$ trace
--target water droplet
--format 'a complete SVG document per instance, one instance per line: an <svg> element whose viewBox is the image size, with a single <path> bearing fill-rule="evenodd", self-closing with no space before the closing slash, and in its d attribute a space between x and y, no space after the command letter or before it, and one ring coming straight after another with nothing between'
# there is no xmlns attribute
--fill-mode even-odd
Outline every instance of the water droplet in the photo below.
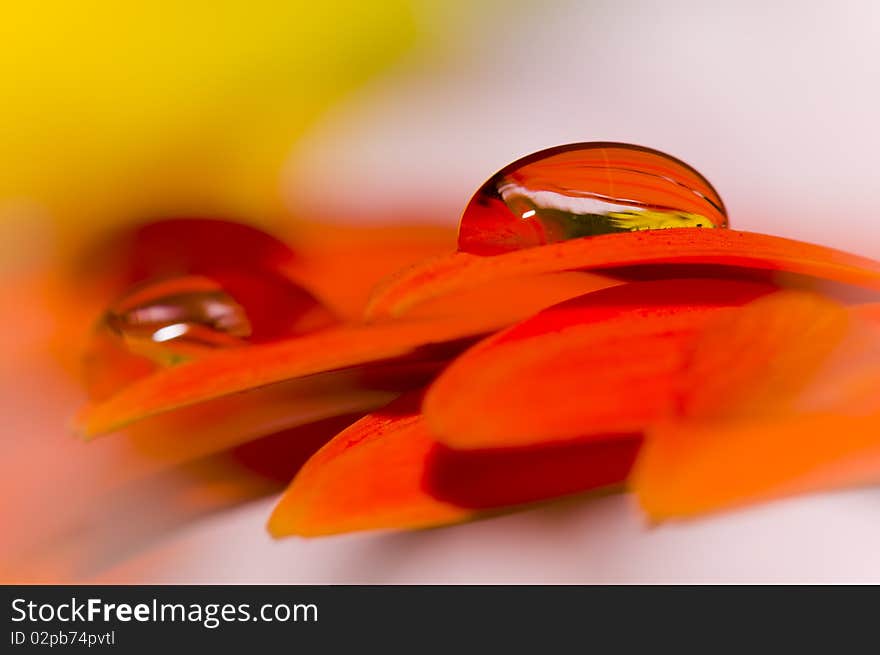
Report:
<svg viewBox="0 0 880 655"><path fill-rule="evenodd" d="M619 232L675 228L722 228L728 226L726 211L719 195L704 177L688 165L659 151L627 144L596 142L565 145L537 152L512 163L491 177L471 199L462 216L459 231L459 250L480 255L492 255L577 238Z"/></svg>
<svg viewBox="0 0 880 655"><path fill-rule="evenodd" d="M110 307L104 319L108 328L124 340L133 351L171 363L178 359L197 354L206 348L230 347L244 344L243 340L251 335L252 328L244 308L215 280L201 276L186 276L163 281L136 289Z"/></svg>
<svg viewBox="0 0 880 655"><path fill-rule="evenodd" d="M127 384L154 371L157 366L171 366L224 349L296 337L332 325L337 319L313 295L283 275L268 271L229 270L209 275L191 275L170 278L138 285L109 307L100 321L85 355L85 378L93 399L106 397Z"/></svg>

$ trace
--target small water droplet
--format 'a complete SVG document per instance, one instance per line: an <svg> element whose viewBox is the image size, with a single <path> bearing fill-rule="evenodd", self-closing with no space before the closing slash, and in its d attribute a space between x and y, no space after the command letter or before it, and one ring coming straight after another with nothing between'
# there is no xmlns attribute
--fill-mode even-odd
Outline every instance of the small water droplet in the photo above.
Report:
<svg viewBox="0 0 880 655"><path fill-rule="evenodd" d="M495 174L474 195L462 215L459 231L459 250L480 255L490 255L577 238L620 232L675 228L723 228L728 226L726 211L720 196L706 179L689 165L659 151L627 144L596 142L565 145L537 152L514 162Z"/></svg>
<svg viewBox="0 0 880 655"><path fill-rule="evenodd" d="M196 354L204 348L230 347L244 344L243 339L251 335L252 328L244 308L215 280L201 276L183 276L137 288L109 308L105 316L106 325L136 351L140 351L147 356L166 355L174 359Z"/></svg>
<svg viewBox="0 0 880 655"><path fill-rule="evenodd" d="M231 270L207 275L187 275L137 285L106 310L93 335L85 356L85 379L93 399L105 398L127 384L154 371L157 366L172 366L223 349L296 337L331 325L338 320L314 296L285 276L268 271Z"/></svg>

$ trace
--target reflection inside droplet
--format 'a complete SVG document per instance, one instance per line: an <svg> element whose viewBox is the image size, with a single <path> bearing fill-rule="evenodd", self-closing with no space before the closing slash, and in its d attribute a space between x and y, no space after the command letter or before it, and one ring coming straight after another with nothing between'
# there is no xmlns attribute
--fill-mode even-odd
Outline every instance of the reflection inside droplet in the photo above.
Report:
<svg viewBox="0 0 880 655"><path fill-rule="evenodd" d="M637 146L598 142L566 145L534 153L507 166L487 181L472 198L462 216L459 233L459 250L473 254L490 255L576 238L620 232L675 228L705 228L728 227L727 215L722 200L709 182L689 165L661 152Z"/></svg>
<svg viewBox="0 0 880 655"><path fill-rule="evenodd" d="M184 323L174 323L174 324L160 328L153 333L152 337L153 341L159 342L159 343L173 339L183 335L188 331L188 326Z"/></svg>
<svg viewBox="0 0 880 655"><path fill-rule="evenodd" d="M106 326L126 343L130 350L164 364L171 364L197 355L209 348L228 347L243 345L243 339L252 335L252 327L244 307L215 280L202 276L185 276L138 287L109 308L104 319Z"/></svg>

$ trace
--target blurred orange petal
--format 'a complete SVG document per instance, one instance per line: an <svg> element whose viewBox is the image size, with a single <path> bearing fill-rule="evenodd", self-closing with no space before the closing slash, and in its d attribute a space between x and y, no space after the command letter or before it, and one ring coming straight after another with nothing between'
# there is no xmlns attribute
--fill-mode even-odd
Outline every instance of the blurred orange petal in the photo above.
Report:
<svg viewBox="0 0 880 655"><path fill-rule="evenodd" d="M269 518L269 531L274 535L318 536L359 530L401 528L421 528L463 521L477 516L479 511L535 501L622 483L631 468L640 442L637 436L609 442L574 442L545 448L471 453L454 452L434 441L419 413L420 394L412 394L354 424L335 437L305 464Z"/></svg>
<svg viewBox="0 0 880 655"><path fill-rule="evenodd" d="M485 332L494 319L490 316L471 315L443 319L398 322L379 325L354 326L335 328L293 339L226 350L170 368L160 370L145 378L136 381L104 401L89 405L79 415L75 424L77 430L87 436L115 431L137 420L215 398L283 381L413 354L433 344L442 344Z"/></svg>
<svg viewBox="0 0 880 655"><path fill-rule="evenodd" d="M875 261L821 246L768 235L723 229L682 228L621 233L582 238L491 256L480 256L460 252L434 259L402 272L381 285L371 299L366 314L371 318L401 315L420 303L464 289L511 277L575 270L602 270L640 265L673 264L704 264L796 273L880 290L880 263Z"/></svg>
<svg viewBox="0 0 880 655"><path fill-rule="evenodd" d="M775 290L773 285L753 282L697 278L630 283L589 294L554 307L473 347L448 367L428 390L423 410L431 430L441 442L459 450L522 446L569 440L587 435L640 432L646 425L675 411L687 346L707 323L722 313Z"/></svg>
<svg viewBox="0 0 880 655"><path fill-rule="evenodd" d="M293 278L302 283L338 315L353 320L361 319L372 288L382 279L426 259L447 253L455 247L455 230L448 227L409 224L373 226L360 226L329 222L294 223L290 230L289 239L297 248L297 257L289 262L285 269Z"/></svg>
<svg viewBox="0 0 880 655"><path fill-rule="evenodd" d="M631 482L644 510L654 519L685 516L800 492L880 481L880 337L875 326L864 324L859 308L850 310L814 296L786 291L755 302L706 336L695 351L691 370L689 395L683 409L687 419L651 428ZM705 375L710 369L719 372L714 378Z"/></svg>
<svg viewBox="0 0 880 655"><path fill-rule="evenodd" d="M123 432L133 449L140 455L138 464L129 466L126 475L162 469L241 445L264 436L340 415L366 412L387 404L403 390L417 388L424 385L442 365L441 361L377 364L311 375L241 393L223 396L173 411L156 415L128 426Z"/></svg>
<svg viewBox="0 0 880 655"><path fill-rule="evenodd" d="M540 275L514 277L495 281L491 283L462 289L455 293L432 299L416 307L406 315L406 319L428 317L480 314L487 319L487 328L500 329L525 319L541 310L571 298L612 286L619 285L621 281L606 277L582 272L559 272Z"/></svg>
<svg viewBox="0 0 880 655"><path fill-rule="evenodd" d="M880 478L880 415L868 416L849 416L832 413L821 414L813 413L785 418L700 425L671 425L653 430L640 458L632 484L643 510L654 520L688 516L809 491L878 482Z"/></svg>
<svg viewBox="0 0 880 655"><path fill-rule="evenodd" d="M284 236L285 240L252 226L231 220L200 218L170 218L123 228L105 236L82 251L47 283L47 300L59 318L60 329L54 338L57 355L72 371L78 367L78 355L94 338L93 326L110 303L137 284L185 275L222 275L227 283L231 275L249 275L265 282L288 280L289 286L301 285L339 318L360 319L369 293L375 284L388 275L425 258L448 252L455 245L455 233L452 229L414 225L379 227L294 222ZM245 303L252 313L275 305L257 300ZM114 375L107 380L112 391Z"/></svg>
<svg viewBox="0 0 880 655"><path fill-rule="evenodd" d="M282 271L296 261L298 256L289 246L270 234L250 225L226 219L189 217L185 218L168 218L126 227L108 235L79 255L71 273L76 278L89 282L110 281L123 288L149 280L234 269L252 270L259 269Z"/></svg>
<svg viewBox="0 0 880 655"><path fill-rule="evenodd" d="M390 528L414 528L459 521L471 518L475 512L434 498L424 487L425 465L435 445L418 413L419 396L402 399L385 410L367 416L349 427L331 440L304 465L274 510L268 524L269 531L276 537L288 535L318 536L360 530Z"/></svg>
<svg viewBox="0 0 880 655"><path fill-rule="evenodd" d="M685 418L718 419L777 414L790 410L795 399L807 384L814 379L830 356L846 342L848 348L862 349L875 339L873 330L859 322L853 311L836 302L816 294L800 291L782 290L751 302L722 321L712 321L695 342L682 375L682 393L678 413Z"/></svg>
<svg viewBox="0 0 880 655"><path fill-rule="evenodd" d="M412 354L430 344L438 344L487 333L509 325L563 299L619 282L581 273L560 273L530 278L507 280L491 288L482 289L431 306L426 316L381 324L343 327L296 339L251 346L205 355L204 362L192 362L170 369L157 371L130 388L120 388L115 395L86 409L78 423L84 433L89 434L112 431L148 415L285 380ZM142 369L113 368L113 362L125 363L125 357L115 357L101 374L111 382L132 382L134 377L143 374ZM140 403L144 408L135 410L129 403Z"/></svg>

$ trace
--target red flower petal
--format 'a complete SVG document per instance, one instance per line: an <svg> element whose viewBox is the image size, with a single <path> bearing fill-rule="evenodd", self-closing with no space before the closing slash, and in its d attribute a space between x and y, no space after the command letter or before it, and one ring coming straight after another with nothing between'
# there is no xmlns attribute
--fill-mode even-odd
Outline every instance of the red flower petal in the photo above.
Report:
<svg viewBox="0 0 880 655"><path fill-rule="evenodd" d="M344 414L367 412L387 404L403 390L423 385L441 365L437 362L430 363L373 365L323 373L218 398L153 416L128 426L122 434L143 457L137 472L162 469L246 443L263 436Z"/></svg>
<svg viewBox="0 0 880 655"><path fill-rule="evenodd" d="M636 459L642 440L638 434L608 435L601 439L593 437L531 447L461 451L437 443L428 462L424 484L433 497L467 508L488 509L524 504L590 490L619 485L625 481Z"/></svg>
<svg viewBox="0 0 880 655"><path fill-rule="evenodd" d="M370 294L377 282L396 272L432 257L447 253L455 247L455 231L447 227L409 224L381 226L357 226L323 222L319 223L297 223L291 226L289 240L297 246L297 258L285 269L293 278L302 283L338 315L351 320L360 320Z"/></svg>
<svg viewBox="0 0 880 655"><path fill-rule="evenodd" d="M283 381L408 355L428 345L452 341L486 331L487 320L492 325L493 318L473 315L426 321L413 321L379 325L346 327L331 329L294 339L221 351L175 367L157 371L152 375L134 382L106 400L86 407L76 421L76 430L88 436L115 431L137 420L218 397Z"/></svg>
<svg viewBox="0 0 880 655"><path fill-rule="evenodd" d="M429 261L405 271L383 284L372 298L368 308L368 316L373 318L401 315L413 307L428 300L464 289L512 277L575 270L600 270L647 264L708 264L797 273L880 290L880 263L847 253L820 246L767 235L723 229L680 228L604 235L578 239L487 257L458 253Z"/></svg>
<svg viewBox="0 0 880 655"><path fill-rule="evenodd" d="M631 469L640 439L631 437L610 442L575 442L547 448L458 454L434 442L418 410L420 395L414 394L358 421L331 440L305 464L273 512L268 527L274 536L292 535L315 536L370 529L428 527L471 519L481 510L534 501L621 483Z"/></svg>
<svg viewBox="0 0 880 655"><path fill-rule="evenodd" d="M460 521L472 517L474 512L434 498L424 488L425 463L430 457L435 445L418 413L419 397L407 397L384 411L369 415L349 427L331 440L303 466L273 512L268 525L269 531L275 536L293 535L316 536L359 530L389 528L413 528Z"/></svg>
<svg viewBox="0 0 880 655"><path fill-rule="evenodd" d="M431 386L423 407L430 428L439 440L456 449L477 449L533 445L566 440L592 434L640 432L648 423L672 414L676 408L687 347L705 325L720 314L776 289L771 285L741 281L698 278L631 283L590 294L552 308L475 346L456 360Z"/></svg>
<svg viewBox="0 0 880 655"><path fill-rule="evenodd" d="M801 293L785 292L765 298L742 310L714 332L709 331L696 350L689 370L690 396L682 409L687 419L651 428L632 480L643 509L654 519L688 515L799 492L880 480L880 336L874 326L861 322L858 310L848 310L823 299Z"/></svg>
<svg viewBox="0 0 880 655"><path fill-rule="evenodd" d="M866 416L812 413L791 417L729 423L671 425L654 429L637 467L633 485L643 510L654 520L688 516L793 494L838 487L880 482L880 415Z"/></svg>
<svg viewBox="0 0 880 655"><path fill-rule="evenodd" d="M486 318L488 327L490 317L494 318L491 323L492 329L500 329L529 317L537 312L571 298L620 284L620 280L583 272L568 271L495 280L490 283L461 289L454 293L430 299L407 312L406 318L466 315L477 314Z"/></svg>
<svg viewBox="0 0 880 655"><path fill-rule="evenodd" d="M504 280L490 288L479 289L427 306L424 318L384 324L344 327L294 339L202 355L206 362L190 362L172 369L154 372L131 389L115 387L114 382L131 383L135 377L149 372L150 368L115 367L133 357L126 352L117 353L113 350L92 358L92 386L100 403L86 409L78 423L86 434L112 431L131 421L151 414L288 379L405 355L429 344L448 342L497 330L569 297L618 283L608 279L581 273L560 273L523 279ZM125 406L135 402L145 404L143 410ZM143 394L152 394L151 400L144 399ZM110 390L118 392L111 399Z"/></svg>

